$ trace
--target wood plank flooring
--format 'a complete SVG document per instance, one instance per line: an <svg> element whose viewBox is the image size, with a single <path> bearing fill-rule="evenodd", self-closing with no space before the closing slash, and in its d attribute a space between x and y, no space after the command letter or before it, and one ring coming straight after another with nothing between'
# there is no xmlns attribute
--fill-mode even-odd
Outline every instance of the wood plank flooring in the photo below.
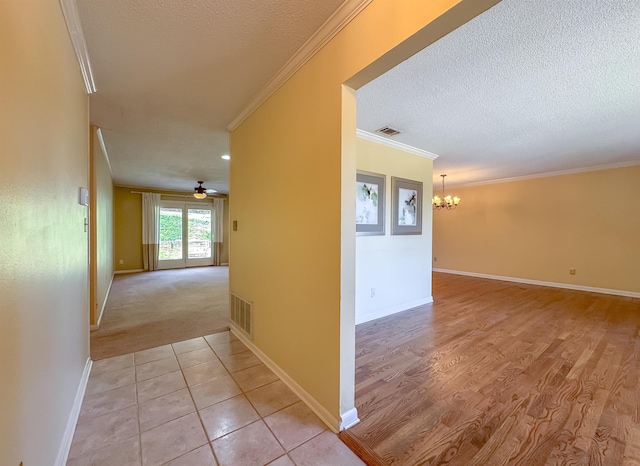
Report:
<svg viewBox="0 0 640 466"><path fill-rule="evenodd" d="M640 300L598 294L434 273L434 304L360 325L356 329L356 404L361 422L340 437L369 464L400 465L640 465Z"/></svg>

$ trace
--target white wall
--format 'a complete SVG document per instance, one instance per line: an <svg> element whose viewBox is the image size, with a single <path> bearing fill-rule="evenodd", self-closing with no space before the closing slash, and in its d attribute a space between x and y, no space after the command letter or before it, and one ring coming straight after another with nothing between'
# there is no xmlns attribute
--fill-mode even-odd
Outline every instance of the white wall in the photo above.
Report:
<svg viewBox="0 0 640 466"><path fill-rule="evenodd" d="M430 197L432 190L432 160L367 140L358 137L357 144L357 169L386 175L385 236L356 236L356 324L365 322L409 309L432 301L431 257L432 253L432 214ZM423 182L423 224L422 235L391 235L391 176L414 180ZM375 288L375 297L371 297L371 288Z"/></svg>
<svg viewBox="0 0 640 466"><path fill-rule="evenodd" d="M2 242L0 254L0 465L53 466L61 449L89 352L88 240L83 228L88 208L78 204L78 187L88 187L89 130L88 115L88 99L58 0L2 0L0 4L0 235Z"/></svg>

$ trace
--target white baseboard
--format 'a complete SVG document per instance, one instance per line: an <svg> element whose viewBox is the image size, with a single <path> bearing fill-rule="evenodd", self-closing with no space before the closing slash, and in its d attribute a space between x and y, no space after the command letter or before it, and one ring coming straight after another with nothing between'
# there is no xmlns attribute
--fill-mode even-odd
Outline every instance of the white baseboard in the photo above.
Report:
<svg viewBox="0 0 640 466"><path fill-rule="evenodd" d="M94 331L99 329L106 305L108 297L109 296L115 274L115 271L112 275L111 280L109 285L103 302L101 308L98 319L96 324L92 325L90 325L90 331Z"/></svg>
<svg viewBox="0 0 640 466"><path fill-rule="evenodd" d="M114 271L114 274L121 274L138 273L146 271L143 269L131 269L129 270L120 270Z"/></svg>
<svg viewBox="0 0 640 466"><path fill-rule="evenodd" d="M355 407L341 415L341 421L340 430L346 430L360 422L358 415L357 409Z"/></svg>
<svg viewBox="0 0 640 466"><path fill-rule="evenodd" d="M256 346L253 342L246 337L234 322L229 322L231 332L241 341L268 367L281 379L283 383L289 387L334 433L338 433L342 428L343 421L335 417L311 395L305 390L282 369ZM349 419L355 424L352 419L354 416L357 421L357 412L354 407L344 415L349 415Z"/></svg>
<svg viewBox="0 0 640 466"><path fill-rule="evenodd" d="M224 266L229 266L229 264L227 261L226 263L222 263L219 265Z"/></svg>
<svg viewBox="0 0 640 466"><path fill-rule="evenodd" d="M550 282L535 280L513 277L500 276L455 270L433 268L433 272L438 272L482 278L519 283L566 289L589 292L613 295L636 298L640 298L640 292L632 292L620 290L593 287L555 282Z"/></svg>
<svg viewBox="0 0 640 466"><path fill-rule="evenodd" d="M64 466L66 465L77 423L82 405L86 388L92 365L92 361L90 357L88 357L76 393L71 412L69 416L63 437L55 463L56 466Z"/></svg>
<svg viewBox="0 0 640 466"><path fill-rule="evenodd" d="M420 306L431 303L433 303L433 296L428 296L428 297L413 301L396 305L378 310L373 312L359 315L357 311L356 312L355 323L356 325L398 313Z"/></svg>

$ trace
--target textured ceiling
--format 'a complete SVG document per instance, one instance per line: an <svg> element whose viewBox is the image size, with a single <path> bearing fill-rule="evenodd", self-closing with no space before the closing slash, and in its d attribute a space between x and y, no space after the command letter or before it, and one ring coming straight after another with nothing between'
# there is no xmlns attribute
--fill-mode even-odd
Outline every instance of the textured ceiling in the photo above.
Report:
<svg viewBox="0 0 640 466"><path fill-rule="evenodd" d="M358 128L370 132L387 125L404 131L391 139L440 155L434 163L434 183L440 184L439 174L448 173L447 185L478 182L603 165L640 162L640 0L505 0L357 91Z"/></svg>
<svg viewBox="0 0 640 466"><path fill-rule="evenodd" d="M206 187L228 192L228 162L219 158L229 150L227 126L249 103L267 82L340 5L343 0L159 0L77 0L98 91L90 97L91 122L101 127L113 170L115 184L191 191L197 180L204 180Z"/></svg>

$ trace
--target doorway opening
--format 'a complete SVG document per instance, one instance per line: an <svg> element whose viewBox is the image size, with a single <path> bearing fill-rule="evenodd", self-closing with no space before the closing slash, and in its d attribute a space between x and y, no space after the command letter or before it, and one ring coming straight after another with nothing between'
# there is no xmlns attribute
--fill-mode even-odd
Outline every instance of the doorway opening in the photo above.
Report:
<svg viewBox="0 0 640 466"><path fill-rule="evenodd" d="M212 266L214 262L212 243L213 208L207 205L170 201L163 201L160 208L159 225L159 236L160 240L158 262L158 269L170 269L200 266Z"/></svg>

